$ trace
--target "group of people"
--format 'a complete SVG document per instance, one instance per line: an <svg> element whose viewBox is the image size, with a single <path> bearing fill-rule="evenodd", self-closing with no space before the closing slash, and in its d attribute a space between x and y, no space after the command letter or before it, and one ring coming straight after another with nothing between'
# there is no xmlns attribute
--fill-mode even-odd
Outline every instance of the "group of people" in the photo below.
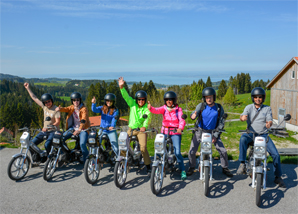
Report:
<svg viewBox="0 0 298 214"><path fill-rule="evenodd" d="M142 90L137 91L134 98L130 96L124 87L125 80L121 76L118 81L121 94L130 108L128 135L131 135L132 128L139 130L134 130L132 134L138 138L140 148L148 174L151 174L151 162L147 147L147 136L146 131L151 120L152 114L162 114L163 118L161 132L166 135L169 133L173 143L174 151L181 173L181 179L184 180L195 172L196 160L196 153L201 142L202 130L207 131L224 128L224 109L220 104L216 103L216 91L211 87L205 88L202 93L203 98L203 102L198 104L190 116L192 120L196 120L195 126L199 129L194 133L191 143L188 155L189 161L189 167L186 173L181 150L181 134L184 129L186 123L182 116L182 108L178 106L177 99L177 95L174 91L169 91L164 94L164 105L157 108L152 106L149 100L147 102L147 93ZM67 107L58 107L53 104L53 97L49 94L43 94L40 101L30 89L27 82L24 85L32 99L43 109L45 118L43 128L32 141L37 145L42 142L44 135L48 137L45 143L46 152L50 152L54 132L47 127L47 125L55 125L59 130L60 118L60 112L64 112L68 113L66 120L66 129L74 132L65 132L63 139L64 141L68 139L73 135L80 135L80 145L83 156L83 163L88 155L87 145L88 132L84 131L90 127L89 115L87 108L82 101L81 93L75 92L71 94L71 99L72 105ZM247 128L257 133L262 133L265 129L269 129L272 125L273 118L270 106L263 105L266 95L264 88L257 87L252 90L251 97L253 104L247 105L240 117L240 121L247 121ZM104 131L108 134L112 147L116 155L118 155L118 143L117 134L115 128L119 112L116 106L116 95L109 93L104 96L104 106L96 106L96 100L93 96L91 110L96 113L101 113L101 127L109 129L100 131L99 135L100 139ZM220 160L223 174L229 177L234 177L228 167L228 155L220 136L221 132L215 132L212 137L212 142L216 148L220 155ZM282 173L280 159L278 152L273 142L270 138L267 145L267 150L273 159L273 163L275 178L274 182L281 187L287 187L281 177ZM240 151L239 158L240 164L236 174L246 174L245 162L248 145L252 140L252 134L243 134L240 139L239 149ZM176 131L171 130L167 127L176 127ZM147 119L143 119L143 114L147 114ZM49 116L51 120L45 120Z"/></svg>

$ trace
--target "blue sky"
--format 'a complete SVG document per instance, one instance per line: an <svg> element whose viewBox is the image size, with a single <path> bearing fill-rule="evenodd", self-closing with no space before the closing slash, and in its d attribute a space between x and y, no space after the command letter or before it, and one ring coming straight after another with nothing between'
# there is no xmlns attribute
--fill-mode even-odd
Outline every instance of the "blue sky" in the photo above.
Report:
<svg viewBox="0 0 298 214"><path fill-rule="evenodd" d="M16 75L24 77L61 77L89 79L110 79L117 78L121 73L128 80L135 80L148 81L151 75L154 82L166 83L166 76L177 77L175 84L185 84L201 78L205 79L210 75L212 80L225 79L240 72L251 72L252 79L271 79L293 56L298 56L297 36L297 1L265 1L257 0L245 1L241 0L229 1L211 0L207 1L193 0L153 0L149 1L133 0L120 1L106 0L102 1L96 0L87 1L71 0L1 0L1 73Z"/></svg>

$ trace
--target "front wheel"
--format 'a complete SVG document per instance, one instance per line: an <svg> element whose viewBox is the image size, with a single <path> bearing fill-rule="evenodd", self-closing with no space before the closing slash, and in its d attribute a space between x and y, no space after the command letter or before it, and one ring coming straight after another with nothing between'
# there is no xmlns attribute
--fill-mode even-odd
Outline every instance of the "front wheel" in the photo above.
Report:
<svg viewBox="0 0 298 214"><path fill-rule="evenodd" d="M25 160L23 155L21 155L13 158L12 158L8 165L7 172L10 179L15 180L19 180L23 178L27 173L29 170L30 159L26 156Z"/></svg>
<svg viewBox="0 0 298 214"><path fill-rule="evenodd" d="M96 157L92 157L88 159L87 159L85 163L84 170L84 172L85 178L88 183L94 185L92 184L96 183L99 177L100 171L100 164L96 164Z"/></svg>
<svg viewBox="0 0 298 214"><path fill-rule="evenodd" d="M163 182L163 176L160 174L162 174L161 170L162 172L162 166L160 163L158 166L154 166L152 169L151 177L150 182L151 189L153 194L158 195L161 190Z"/></svg>
<svg viewBox="0 0 298 214"><path fill-rule="evenodd" d="M121 189L124 185L126 180L127 174L127 167L125 172L125 169L124 171L126 162L124 159L122 160L118 162L117 161L115 166L114 173L114 181L116 186Z"/></svg>
<svg viewBox="0 0 298 214"><path fill-rule="evenodd" d="M51 179L55 171L55 162L56 158L57 157L53 156L49 158L48 159L45 164L45 166L43 172L43 176L44 180L46 180L47 181Z"/></svg>
<svg viewBox="0 0 298 214"><path fill-rule="evenodd" d="M256 177L257 184L256 185L256 205L259 207L261 204L261 194L262 178L262 174L258 173Z"/></svg>
<svg viewBox="0 0 298 214"><path fill-rule="evenodd" d="M210 171L210 167L208 166L204 166L204 195L207 196L209 195L209 181Z"/></svg>

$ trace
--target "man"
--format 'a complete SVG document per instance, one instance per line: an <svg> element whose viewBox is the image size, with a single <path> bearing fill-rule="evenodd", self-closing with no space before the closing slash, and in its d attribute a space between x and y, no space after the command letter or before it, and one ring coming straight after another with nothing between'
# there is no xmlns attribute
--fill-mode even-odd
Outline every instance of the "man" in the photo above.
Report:
<svg viewBox="0 0 298 214"><path fill-rule="evenodd" d="M263 106L263 102L265 102L266 94L264 89L260 87L255 87L251 92L251 99L253 103L245 107L244 112L241 114L240 119L242 121L246 121L248 126L246 127L250 130L257 133L261 133L265 131L271 127L273 123L272 120L272 112L270 106L264 105ZM283 188L287 188L285 184L281 177L282 173L281 168L280 157L278 152L273 142L269 136L269 140L267 143L267 150L273 159L273 163L275 178L274 182ZM240 150L239 157L239 161L241 162L237 171L237 174L246 174L246 168L245 164L247 148L249 143L253 141L253 134L248 134L246 133L241 136L240 140L239 149ZM262 134L260 135L266 138L268 134Z"/></svg>
<svg viewBox="0 0 298 214"><path fill-rule="evenodd" d="M60 107L60 106L56 108L56 111L64 112L68 113L66 120L66 127L67 131L65 135L64 133L63 140L64 142L68 139L73 135L77 136L78 134L80 138L80 144L81 150L83 155L82 162L85 162L86 159L89 153L89 152L86 145L87 143L88 137L88 133L84 130L90 127L89 115L88 112L87 108L82 101L82 97L80 93L76 92L75 92L71 94L70 98L73 105L66 107ZM74 131L73 133L69 131Z"/></svg>
<svg viewBox="0 0 298 214"><path fill-rule="evenodd" d="M147 94L146 92L141 90L136 92L135 97L135 99L134 99L128 95L128 93L124 87L125 82L121 76L118 80L121 93L124 99L130 108L129 125L128 135L130 136L131 134L131 130L139 127L140 131L133 131L133 135L137 137L139 141L141 153L142 153L144 160L144 164L146 165L147 169L147 173L150 174L151 172L151 162L147 148L147 133L144 133L148 127L149 124L151 120L151 112L148 110L146 100L147 102ZM145 114L148 116L145 120L141 117Z"/></svg>
<svg viewBox="0 0 298 214"><path fill-rule="evenodd" d="M44 139L45 136L47 136L47 139L45 143L45 147L48 154L50 153L52 140L54 136L54 130L48 128L47 126L50 125L56 126L58 130L59 129L60 119L60 113L55 111L55 108L58 106L53 105L53 98L50 94L46 93L41 96L41 102L30 89L29 87L29 83L25 82L24 86L28 92L33 101L37 104L43 109L44 113L44 124L42 130L42 132L39 132L36 137L31 141L36 145L40 144ZM49 119L46 118L49 117Z"/></svg>
<svg viewBox="0 0 298 214"><path fill-rule="evenodd" d="M194 173L196 162L196 153L198 149L199 145L201 141L202 129L211 133L215 128L224 129L224 121L223 117L224 111L220 104L215 103L216 97L216 93L214 89L210 87L206 87L202 93L204 102L197 105L196 109L191 115L191 119L193 120L197 118L196 126L199 127L199 130L195 132L192 140L188 156L189 158L189 169L187 173L188 177ZM227 152L220 138L220 132L215 132L212 138L212 142L215 146L220 155L220 159L222 168L222 172L229 177L233 177L233 175L228 168L228 157Z"/></svg>

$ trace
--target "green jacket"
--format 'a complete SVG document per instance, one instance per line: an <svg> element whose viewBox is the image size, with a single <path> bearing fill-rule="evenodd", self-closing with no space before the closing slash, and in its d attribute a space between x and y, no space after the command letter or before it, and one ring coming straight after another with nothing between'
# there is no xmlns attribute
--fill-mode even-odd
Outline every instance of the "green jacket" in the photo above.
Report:
<svg viewBox="0 0 298 214"><path fill-rule="evenodd" d="M134 129L144 127L147 129L149 124L151 121L151 113L147 107L147 103L145 103L145 105L141 107L140 108L136 102L136 100L129 96L129 95L124 87L121 89L120 90L122 95L124 99L130 108L129 125L130 128ZM143 119L142 117L145 113L146 114L148 115L147 119Z"/></svg>

